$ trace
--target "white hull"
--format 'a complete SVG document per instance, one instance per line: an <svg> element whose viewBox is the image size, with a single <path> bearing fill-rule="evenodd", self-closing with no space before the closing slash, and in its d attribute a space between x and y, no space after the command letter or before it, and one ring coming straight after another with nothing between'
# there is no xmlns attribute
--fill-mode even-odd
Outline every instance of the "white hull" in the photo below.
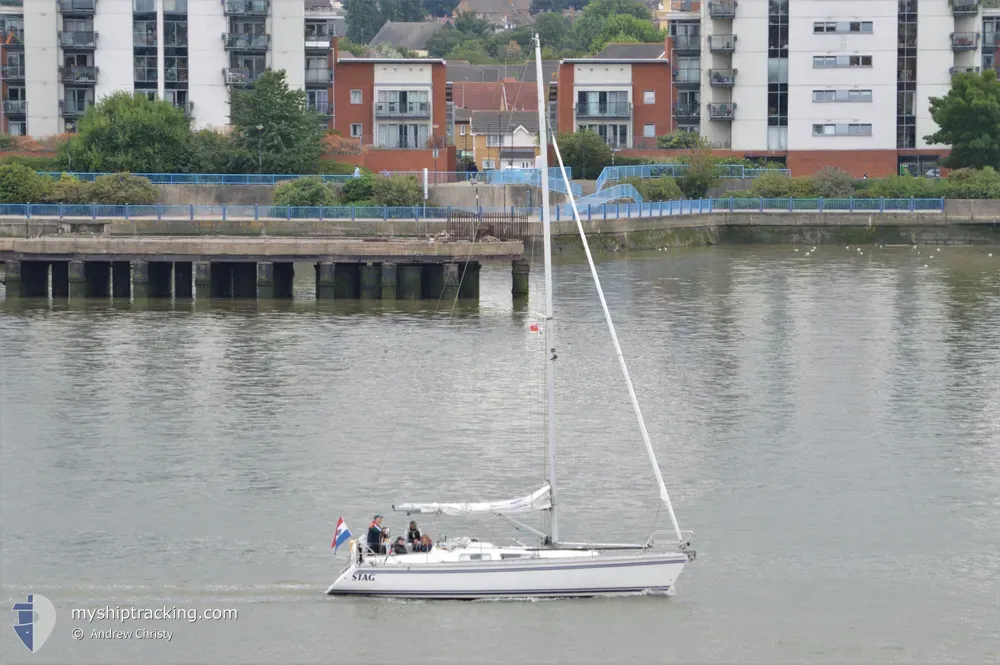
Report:
<svg viewBox="0 0 1000 665"><path fill-rule="evenodd" d="M418 554L366 557L360 564L355 557L326 592L331 595L351 595L404 598L453 599L580 597L670 591L689 558L683 553L626 553L621 551L521 550L518 558L483 560L432 560L431 556ZM516 548L502 549L510 555Z"/></svg>

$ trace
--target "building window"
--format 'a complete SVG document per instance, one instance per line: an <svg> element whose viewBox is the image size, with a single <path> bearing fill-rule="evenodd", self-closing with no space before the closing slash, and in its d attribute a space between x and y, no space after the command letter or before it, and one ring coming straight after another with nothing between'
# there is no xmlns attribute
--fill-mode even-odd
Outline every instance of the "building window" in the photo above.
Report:
<svg viewBox="0 0 1000 665"><path fill-rule="evenodd" d="M814 68L848 68L871 67L873 58L871 55L854 55L850 56L813 56L813 63Z"/></svg>
<svg viewBox="0 0 1000 665"><path fill-rule="evenodd" d="M846 90L814 90L812 98L814 102L818 103L835 102L872 102L872 90Z"/></svg>
<svg viewBox="0 0 1000 665"><path fill-rule="evenodd" d="M362 123L352 123L350 127L351 135L352 138L361 138L362 136L363 128Z"/></svg>
<svg viewBox="0 0 1000 665"><path fill-rule="evenodd" d="M915 114L912 113L913 99L916 93L917 59L918 3L914 0L899 0L897 12L898 23L897 42L897 120L897 148L915 148L917 143L916 122Z"/></svg>
<svg viewBox="0 0 1000 665"><path fill-rule="evenodd" d="M813 136L872 136L872 124L813 124Z"/></svg>
<svg viewBox="0 0 1000 665"><path fill-rule="evenodd" d="M650 123L648 124L644 124L643 131L643 136L646 138L655 138L656 135L655 130L655 124Z"/></svg>
<svg viewBox="0 0 1000 665"><path fill-rule="evenodd" d="M465 125L461 125L460 128L459 133L461 136L465 136L466 134L466 127Z"/></svg>
<svg viewBox="0 0 1000 665"><path fill-rule="evenodd" d="M643 103L647 105L655 104L655 91L651 91L647 90L648 91L644 91L643 99Z"/></svg>
<svg viewBox="0 0 1000 665"><path fill-rule="evenodd" d="M873 34L873 22L869 21L852 21L850 22L814 22L814 33L842 33Z"/></svg>
<svg viewBox="0 0 1000 665"><path fill-rule="evenodd" d="M487 160L483 160L483 170L490 170L495 169L495 160L489 159Z"/></svg>
<svg viewBox="0 0 1000 665"><path fill-rule="evenodd" d="M362 90L350 90L350 104L362 104Z"/></svg>

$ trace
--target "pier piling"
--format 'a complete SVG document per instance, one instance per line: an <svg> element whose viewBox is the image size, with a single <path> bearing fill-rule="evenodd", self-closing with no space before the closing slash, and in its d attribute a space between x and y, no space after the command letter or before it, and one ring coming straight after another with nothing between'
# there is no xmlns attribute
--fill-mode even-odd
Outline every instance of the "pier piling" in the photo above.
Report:
<svg viewBox="0 0 1000 665"><path fill-rule="evenodd" d="M412 299L416 300L422 298L422 278L423 266L419 264L404 264L397 267L398 283L397 290L397 294L400 299Z"/></svg>
<svg viewBox="0 0 1000 665"><path fill-rule="evenodd" d="M321 262L316 264L316 296L318 300L324 300L333 299L335 295L335 263Z"/></svg>
<svg viewBox="0 0 1000 665"><path fill-rule="evenodd" d="M51 265L51 289L53 298L68 298L70 294L69 277L69 263L66 261L53 261ZM10 290L8 286L8 294Z"/></svg>
<svg viewBox="0 0 1000 665"><path fill-rule="evenodd" d="M212 276L211 263L207 262L193 262L194 274L195 300L209 300L212 296Z"/></svg>
<svg viewBox="0 0 1000 665"><path fill-rule="evenodd" d="M457 263L447 263L442 266L442 282L441 299L445 301L452 301L458 298L459 294L459 286L460 278L459 267Z"/></svg>
<svg viewBox="0 0 1000 665"><path fill-rule="evenodd" d="M149 263L144 261L133 261L131 264L132 282L132 294L135 300L140 300L147 299L150 295L150 288Z"/></svg>
<svg viewBox="0 0 1000 665"><path fill-rule="evenodd" d="M355 299L359 297L360 288L360 266L355 263L337 263L335 266L335 278L334 297L338 299Z"/></svg>
<svg viewBox="0 0 1000 665"><path fill-rule="evenodd" d="M68 261L68 273L69 295L70 299L81 299L87 296L85 265L83 261Z"/></svg>
<svg viewBox="0 0 1000 665"><path fill-rule="evenodd" d="M5 262L5 277L6 293L8 299L17 298L22 296L22 282L21 277L22 261L10 260Z"/></svg>
<svg viewBox="0 0 1000 665"><path fill-rule="evenodd" d="M112 281L112 298L128 301L131 297L132 286L131 265L129 261L115 261L111 263Z"/></svg>
<svg viewBox="0 0 1000 665"><path fill-rule="evenodd" d="M380 265L372 262L369 262L360 266L360 299L377 299L381 298L382 284L382 270Z"/></svg>
<svg viewBox="0 0 1000 665"><path fill-rule="evenodd" d="M397 267L395 263L389 262L383 262L381 265L381 299L386 300L394 300L397 296Z"/></svg>
<svg viewBox="0 0 1000 665"><path fill-rule="evenodd" d="M149 285L149 298L165 298L169 299L172 295L172 280L173 266L172 262L152 261L148 263Z"/></svg>
<svg viewBox="0 0 1000 665"><path fill-rule="evenodd" d="M275 298L274 268L274 264L270 262L260 262L256 264L257 278L257 298L263 300L269 300Z"/></svg>
<svg viewBox="0 0 1000 665"><path fill-rule="evenodd" d="M174 298L179 299L191 300L194 295L193 288L193 266L192 262L176 262L174 265Z"/></svg>
<svg viewBox="0 0 1000 665"><path fill-rule="evenodd" d="M512 262L512 294L515 298L526 297L529 295L529 279L530 265L528 261L524 259L517 259Z"/></svg>
<svg viewBox="0 0 1000 665"><path fill-rule="evenodd" d="M478 300L480 296L479 284L480 282L480 264L477 262L468 262L459 265L460 275L459 299L473 299Z"/></svg>
<svg viewBox="0 0 1000 665"><path fill-rule="evenodd" d="M274 297L279 298L292 298L294 287L294 264L291 262L275 262L273 265Z"/></svg>

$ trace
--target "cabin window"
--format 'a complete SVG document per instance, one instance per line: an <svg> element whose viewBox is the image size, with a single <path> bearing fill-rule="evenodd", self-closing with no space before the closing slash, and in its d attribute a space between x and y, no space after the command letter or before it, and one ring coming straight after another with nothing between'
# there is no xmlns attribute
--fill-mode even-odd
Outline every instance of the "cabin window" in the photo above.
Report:
<svg viewBox="0 0 1000 665"><path fill-rule="evenodd" d="M460 556L460 560L491 560L491 554L464 554Z"/></svg>
<svg viewBox="0 0 1000 665"><path fill-rule="evenodd" d="M502 560L511 559L517 559L522 558L523 555L518 553L504 553L500 555Z"/></svg>

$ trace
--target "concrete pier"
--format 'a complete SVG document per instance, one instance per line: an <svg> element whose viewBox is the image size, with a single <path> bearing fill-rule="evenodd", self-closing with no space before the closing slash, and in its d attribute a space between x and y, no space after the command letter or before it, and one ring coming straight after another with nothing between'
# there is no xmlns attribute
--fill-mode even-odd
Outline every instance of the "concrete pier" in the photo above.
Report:
<svg viewBox="0 0 1000 665"><path fill-rule="evenodd" d="M360 266L360 290L359 297L362 299L377 299L381 298L382 288L382 267L378 264L369 262Z"/></svg>
<svg viewBox="0 0 1000 665"><path fill-rule="evenodd" d="M524 259L517 259L512 262L512 295L516 298L523 297L527 297L529 293L529 279L530 265L528 261Z"/></svg>
<svg viewBox="0 0 1000 665"><path fill-rule="evenodd" d="M193 287L194 283L193 266L192 262L176 262L174 265L174 297L179 300L181 299L188 300L192 299L194 295Z"/></svg>
<svg viewBox="0 0 1000 665"><path fill-rule="evenodd" d="M233 284L233 297L240 299L254 299L258 297L258 289L257 280L258 274L256 262L237 262L232 264Z"/></svg>
<svg viewBox="0 0 1000 665"><path fill-rule="evenodd" d="M144 261L136 261L131 263L132 283L132 295L136 300L140 300L148 298L150 294L149 273L149 263Z"/></svg>
<svg viewBox="0 0 1000 665"><path fill-rule="evenodd" d="M459 297L459 288L460 276L458 263L447 263L442 266L442 282L441 299L445 301L453 301Z"/></svg>
<svg viewBox="0 0 1000 665"><path fill-rule="evenodd" d="M72 299L81 299L87 297L85 266L84 261L70 261L68 264L68 275L69 297Z"/></svg>
<svg viewBox="0 0 1000 665"><path fill-rule="evenodd" d="M129 261L115 261L111 263L112 279L112 298L126 300L130 300L132 288L131 265ZM54 262L53 267L57 265Z"/></svg>
<svg viewBox="0 0 1000 665"><path fill-rule="evenodd" d="M421 299L422 295L422 278L423 266L420 264L402 264L397 267L398 282L397 287L397 296L401 299Z"/></svg>
<svg viewBox="0 0 1000 665"><path fill-rule="evenodd" d="M208 262L193 262L194 274L195 300L209 300L212 296L212 285L211 264Z"/></svg>
<svg viewBox="0 0 1000 665"><path fill-rule="evenodd" d="M49 263L44 261L23 261L21 267L20 296L28 298L44 298L48 296Z"/></svg>
<svg viewBox="0 0 1000 665"><path fill-rule="evenodd" d="M232 268L233 264L228 262L214 262L210 264L211 298L231 298L233 295L233 272Z"/></svg>
<svg viewBox="0 0 1000 665"><path fill-rule="evenodd" d="M7 298L10 299L21 297L22 285L21 274L22 262L13 260L5 262L5 282Z"/></svg>
<svg viewBox="0 0 1000 665"><path fill-rule="evenodd" d="M108 298L111 294L110 282L111 276L111 261L86 261L83 263L85 281L84 296L90 298Z"/></svg>
<svg viewBox="0 0 1000 665"><path fill-rule="evenodd" d="M461 272L459 294L459 299L469 299L478 300L480 296L480 264L477 262L467 262L463 264L459 264L459 268Z"/></svg>
<svg viewBox="0 0 1000 665"><path fill-rule="evenodd" d="M391 262L383 262L381 265L381 299L386 300L395 300L397 295L397 267L395 263Z"/></svg>
<svg viewBox="0 0 1000 665"><path fill-rule="evenodd" d="M334 272L335 274L335 280L334 297L338 299L358 299L360 291L360 266L355 263L336 263Z"/></svg>
<svg viewBox="0 0 1000 665"><path fill-rule="evenodd" d="M335 263L321 262L316 264L316 296L318 300L326 300L335 298Z"/></svg>
<svg viewBox="0 0 1000 665"><path fill-rule="evenodd" d="M270 262L261 262L256 264L257 272L257 298L264 300L269 300L275 298L274 269L274 264Z"/></svg>

